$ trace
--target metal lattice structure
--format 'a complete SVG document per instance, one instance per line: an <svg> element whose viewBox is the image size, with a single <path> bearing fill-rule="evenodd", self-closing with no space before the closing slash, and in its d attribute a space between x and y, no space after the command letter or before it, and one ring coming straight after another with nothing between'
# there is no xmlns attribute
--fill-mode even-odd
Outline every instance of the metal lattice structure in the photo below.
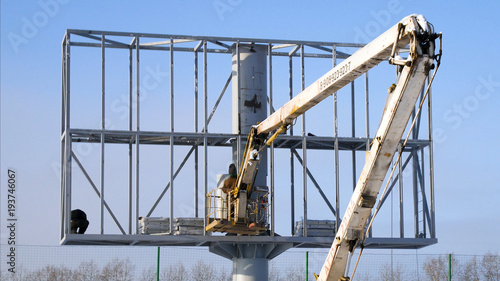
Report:
<svg viewBox="0 0 500 281"><path fill-rule="evenodd" d="M211 90L211 75L208 57L226 55L230 63L233 50L243 44L257 44L267 46L268 51L267 62L268 107L271 114L281 104L276 104L275 88L277 83L273 73L279 64L286 69L288 99L305 87L306 60L315 59L331 66L344 59L364 44L197 36L79 30L67 30L62 43L61 207L61 244L106 245L178 245L215 247L221 243L273 244L266 257L271 258L291 247L330 247L334 237L308 237L307 227L296 233L296 211L301 208L301 220L304 226L311 217L313 206L307 204L311 183L326 205L338 228L341 216L340 205L348 201L350 194L341 199L341 153L350 153L350 168L354 187L357 179L356 159L365 152L370 143L370 120L368 74L364 76L364 108L365 134L356 136L356 91L352 83L349 115L351 136L340 136L339 131L339 113L337 93L333 97L330 136L318 136L307 133L305 116L301 118L302 126L300 134L294 134L293 130L279 137L269 149L270 233L266 236L217 236L204 233L200 235L144 235L139 232L138 217L153 215L160 202L168 201L168 212L160 214L170 218L169 223L172 230L177 202L173 192L179 186L184 189L185 185L175 180L181 172L187 170L192 174L194 203L190 214L197 218L207 217L198 205L206 206L206 196L200 197L200 193L207 194L213 187L209 186L209 151L212 147L227 149L228 159L234 146L239 152L246 135L225 131L210 125L215 112L232 110L219 106L230 84L233 73L226 79L226 74L217 75L223 86L219 91ZM389 184L389 191L383 201L398 187L399 203L399 237L369 237L364 246L375 248L420 248L437 242L435 227L432 137L432 106L430 96L427 105L427 122L418 119L417 126L402 152L404 161L399 164L398 173ZM145 70L141 64L145 53L156 56L161 65L168 65L168 74L162 73L170 86L164 92L168 113L169 128L164 130L144 130L143 112L141 103L146 82L141 75ZM72 97L80 85L73 85L74 71L85 66L74 62L79 54L85 62L86 52L75 52L81 49L99 51L97 69L93 69L98 82L90 87L100 87L96 94L100 104L92 109L100 115L98 128L73 126L73 118L83 118L73 114L72 109L84 106L72 104ZM99 232L80 235L70 233L69 215L72 208L76 172L80 174L80 179L96 193L99 207L99 220L93 222L99 224ZM141 165L148 160L141 156L142 151L149 146L168 147L168 162L164 168L168 175L168 181L152 205L144 207L143 194L151 191L141 186ZM122 130L108 126L106 119L111 103L106 99L109 91L109 65L116 60L111 53L118 51L124 54L125 80L111 83L121 84L126 91L126 124ZM123 148L128 168L126 175L118 175L127 179L127 204L120 203L118 212L109 203L117 197L108 191L106 164L117 160L105 153L110 145ZM290 179L287 191L290 195L290 233L277 235L276 226L275 169L278 164L288 163L290 168ZM328 168L332 175L328 189L320 186L308 164L312 161L307 158L308 151L327 151L332 153L334 164ZM176 109L174 100L180 96L185 99L185 90L177 94L175 86L180 80L182 84L192 83L190 94L193 103L191 131L174 129L187 112ZM88 166L75 151L75 144L87 143L99 151L99 162ZM406 170L410 173L411 204L405 204L403 177ZM413 219L413 226L408 237L404 218L409 209ZM191 64L192 74L178 76L174 70L185 66ZM288 158L285 162L275 158L275 150L288 150ZM298 175L302 177L302 188L297 188L295 179ZM107 233L109 222L119 233ZM303 206L295 205L300 190ZM91 170L98 174L99 180L95 180ZM208 100L215 100L212 110ZM294 172L298 169L302 170L301 176ZM185 165L192 160L193 166Z"/></svg>

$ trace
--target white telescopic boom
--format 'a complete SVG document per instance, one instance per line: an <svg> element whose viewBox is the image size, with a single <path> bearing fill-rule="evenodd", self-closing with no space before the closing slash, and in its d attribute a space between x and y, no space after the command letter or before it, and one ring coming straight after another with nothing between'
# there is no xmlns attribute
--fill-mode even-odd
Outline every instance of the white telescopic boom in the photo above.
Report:
<svg viewBox="0 0 500 281"><path fill-rule="evenodd" d="M328 72L263 121L257 127L257 134L269 133L277 129L284 124L291 124L293 120L305 112L309 109L354 80L390 56L396 51L408 45L417 33L421 32L429 27L419 27L427 24L422 16L411 15L407 17L365 46L346 59L341 63Z"/></svg>
<svg viewBox="0 0 500 281"><path fill-rule="evenodd" d="M318 280L325 281L350 280L345 275L348 257L353 253L355 248L364 237L365 226L378 196L379 191L388 171L389 167L416 103L434 62L434 33L421 36L425 30L432 30L429 25L421 20L419 21L416 16L409 16L402 21L403 29L401 35L410 38L410 53L407 62L397 62L403 66L396 86L389 95L379 128L367 154L365 164L340 226L333 244L323 266ZM395 30L400 30L401 25L398 24L373 42L391 40L385 37L387 33L392 35ZM431 38L431 42L420 42L421 38ZM399 44L396 39L393 44ZM372 44L365 46L370 48Z"/></svg>
<svg viewBox="0 0 500 281"><path fill-rule="evenodd" d="M348 257L364 238L364 229L398 145L404 132L419 95L436 58L434 54L436 36L431 25L420 15L410 15L336 66L267 118L252 128L238 179L238 183L234 193L236 195L243 186L243 178L251 178L245 186L252 186L252 176L258 165L258 154L268 145L300 115L357 78L384 60L389 59L389 63L397 65L400 69L398 82L388 96L381 122L366 158L366 162L328 255L323 266L318 280L325 281L350 280L345 275ZM407 60L395 60L395 53L409 45L409 53ZM266 141L268 134L277 131Z"/></svg>

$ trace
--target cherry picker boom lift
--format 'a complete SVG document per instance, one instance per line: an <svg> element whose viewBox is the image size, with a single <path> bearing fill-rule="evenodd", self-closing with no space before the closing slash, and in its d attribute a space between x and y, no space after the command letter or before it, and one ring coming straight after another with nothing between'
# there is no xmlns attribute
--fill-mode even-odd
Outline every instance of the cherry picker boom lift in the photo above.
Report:
<svg viewBox="0 0 500 281"><path fill-rule="evenodd" d="M432 25L421 15L410 15L336 66L259 124L252 127L248 137L235 188L230 196L236 203L246 192L251 192L260 161L260 153L293 123L294 119L383 61L388 60L390 64L396 65L399 71L397 83L390 87L380 125L367 153L365 164L332 245L321 271L318 280L325 281L350 280L346 272L349 268L348 261L358 246L362 246L365 236L365 226L378 197L381 186L387 174L390 165L420 94L431 69L439 65L441 54L441 47L435 55L435 40L441 36L435 33ZM396 55L404 48L409 48L408 57L404 59ZM232 216L233 225L245 216L240 215Z"/></svg>

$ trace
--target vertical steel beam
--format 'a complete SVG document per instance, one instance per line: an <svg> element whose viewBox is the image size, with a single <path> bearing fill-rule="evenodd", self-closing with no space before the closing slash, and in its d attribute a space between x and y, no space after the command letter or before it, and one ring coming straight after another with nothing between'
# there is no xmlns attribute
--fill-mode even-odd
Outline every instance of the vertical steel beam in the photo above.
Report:
<svg viewBox="0 0 500 281"><path fill-rule="evenodd" d="M238 134L237 139L237 145L236 151L237 149L237 155L242 155L242 148L241 144L242 142L242 135L240 134ZM234 157L237 159L234 162L236 163L236 167L240 167L240 161L239 157Z"/></svg>
<svg viewBox="0 0 500 281"><path fill-rule="evenodd" d="M433 139L432 113L432 90L430 87L428 94L428 108L429 138L429 178L430 200L431 202L430 206L431 210L431 219L430 234L431 238L436 238L435 217L435 205L434 182L434 174ZM427 83L429 83L431 75L430 74Z"/></svg>
<svg viewBox="0 0 500 281"><path fill-rule="evenodd" d="M62 42L61 47L62 54L61 59L61 82L62 80L61 89L61 132L60 161L61 166L60 173L60 198L61 202L60 209L60 240L64 239L65 231L65 220L66 214L64 210L64 196L65 192L64 177L64 168L63 170L64 162L64 157L65 133L65 85L66 87L65 78L65 66L66 44L66 35L65 35Z"/></svg>
<svg viewBox="0 0 500 281"><path fill-rule="evenodd" d="M416 118L416 114L418 106L418 104L416 104L414 108L412 113L411 118L410 120L414 120ZM416 139L417 132L416 132L418 128L416 127L418 126L414 126L414 127L411 133L412 135L411 137L414 139ZM418 124L414 124L416 125Z"/></svg>
<svg viewBox="0 0 500 281"><path fill-rule="evenodd" d="M170 41L170 131L172 134L170 137L170 229L169 227L171 236L173 232L174 205L174 138L173 134L175 130L174 127L174 83L174 46L173 39L171 36Z"/></svg>
<svg viewBox="0 0 500 281"><path fill-rule="evenodd" d="M207 204L207 198L206 194L208 193L208 169L207 165L208 161L208 149L207 142L208 122L207 118L208 114L208 100L207 69L207 41L203 40L203 59L204 63L203 67L204 85L204 142L203 140L204 148L204 195L205 193L204 200L205 211L204 216L204 235L206 235L206 227L208 223L207 218L208 213Z"/></svg>
<svg viewBox="0 0 500 281"><path fill-rule="evenodd" d="M387 190L382 196L380 199L380 207L379 209L383 206L389 195L390 193L392 197L392 190L398 181L397 179L391 178L391 183L388 185ZM403 166L402 164L403 170L406 169L406 168L413 156L411 153L404 162ZM392 205L392 202L391 203Z"/></svg>
<svg viewBox="0 0 500 281"><path fill-rule="evenodd" d="M351 130L351 134L352 138L355 138L355 87L354 82L355 81L351 82L351 121L352 125ZM352 150L352 172L353 190L355 189L357 182L356 161L356 150Z"/></svg>
<svg viewBox="0 0 500 281"><path fill-rule="evenodd" d="M104 131L106 129L105 122L106 117L105 114L105 62L105 43L106 45L105 38L105 34L101 35L101 129Z"/></svg>
<svg viewBox="0 0 500 281"><path fill-rule="evenodd" d="M136 35L135 39L136 46L136 128L138 132L140 129L140 77L140 37Z"/></svg>
<svg viewBox="0 0 500 281"><path fill-rule="evenodd" d="M101 92L101 131L102 129L101 138L101 152L100 169L100 234L104 234L104 200L105 192L104 194L105 172L104 168L105 166L105 136L104 132L105 128L105 35L101 35Z"/></svg>
<svg viewBox="0 0 500 281"><path fill-rule="evenodd" d="M413 187L414 219L414 237L418 239L419 231L419 206L418 189L417 168L418 164L419 165L417 157L417 153L416 149L412 149L411 154L413 155L412 168L412 179Z"/></svg>
<svg viewBox="0 0 500 281"><path fill-rule="evenodd" d="M71 74L71 67L70 60L71 62L70 41L70 36L68 33L68 40L67 65L66 70L67 74L66 77L67 81L66 96L67 97L66 102L67 102L66 109L67 107L66 114L66 162L64 166L66 170L65 175L66 179L66 188L67 192L66 197L66 213L68 216L66 220L67 229L66 233L70 233L70 220L72 191L72 158L71 154L72 144L72 138L70 130L71 118Z"/></svg>
<svg viewBox="0 0 500 281"><path fill-rule="evenodd" d="M423 178L425 174L425 167L424 162L425 164L424 157L424 148L420 149L421 155L421 170L422 178L420 181L420 185L422 200L422 232L424 236L422 237L426 237L426 225L425 221L429 218L426 218L426 214L425 209L426 211L427 205L424 203L426 202L425 185L425 181Z"/></svg>
<svg viewBox="0 0 500 281"><path fill-rule="evenodd" d="M422 114L419 114L418 117L417 121L415 124L414 133L413 138L417 140L420 132L420 128L421 124ZM418 104L421 104L423 99L425 95L425 84L423 89L422 87L421 93L420 100ZM416 104L416 109L417 111L418 107Z"/></svg>
<svg viewBox="0 0 500 281"><path fill-rule="evenodd" d="M233 106L232 110L235 111L235 105L237 113L241 112L241 107L240 109L241 101L240 103L241 91L240 87L241 83L241 64L240 47L240 43L238 39L235 46L236 50L236 63L237 61L236 70L236 74L237 78L236 83L238 85L237 90L237 97L236 105L233 100ZM237 134L238 136L236 151L236 156L233 150L233 160L236 164L237 169L241 168L242 163L241 162L242 160L240 156L243 155L242 149L245 145L242 145L241 120L240 117L236 117L237 127L233 126L232 132ZM233 115L233 123L235 117ZM234 96L234 91L233 94Z"/></svg>
<svg viewBox="0 0 500 281"><path fill-rule="evenodd" d="M370 137L369 116L369 87L368 70L365 74L365 113L366 133L366 151L370 151ZM372 238L372 228L370 228L369 231L368 236ZM369 222L370 221L372 216L372 211L370 214Z"/></svg>
<svg viewBox="0 0 500 281"><path fill-rule="evenodd" d="M71 135L67 134L65 157L65 173L66 195L66 199L65 197L66 204L66 208L65 212L67 215L65 223L66 225L66 233L70 233L70 217L71 209L72 187L72 155L71 157L72 142Z"/></svg>
<svg viewBox="0 0 500 281"><path fill-rule="evenodd" d="M291 205L291 235L293 236L295 233L295 226L294 228L295 220L295 210L294 201L295 197L294 192L294 161L293 150L291 147L290 152L290 183ZM290 54L289 59L289 99L291 100L293 97L293 63L292 54ZM289 131L291 136L293 136L293 126L292 126Z"/></svg>
<svg viewBox="0 0 500 281"><path fill-rule="evenodd" d="M303 236L307 238L307 147L306 116L306 112L302 116L302 140L303 162L302 166L303 170L303 212ZM301 91L304 91L305 87L305 76L304 53L304 46L302 43L300 47L301 79Z"/></svg>
<svg viewBox="0 0 500 281"><path fill-rule="evenodd" d="M365 114L366 132L366 136L367 140L366 145L366 151L369 151L370 149L369 144L370 146L370 137L369 118L369 89L368 76L368 72L366 72L365 75Z"/></svg>
<svg viewBox="0 0 500 281"><path fill-rule="evenodd" d="M64 74L65 84L63 92L64 97L63 101L64 113L64 142L61 149L65 152L62 153L63 157L61 171L63 186L63 213L62 217L63 233L66 234L70 233L70 223L71 201L71 169L72 163L71 152L71 148L70 115L70 73L70 33L67 33L65 39L64 67L65 71Z"/></svg>
<svg viewBox="0 0 500 281"><path fill-rule="evenodd" d="M198 134L198 81L198 52L201 42L200 42L194 50L194 132ZM195 155L194 158L194 213L196 218L199 218L198 203L199 202L198 195L198 187L199 183L198 174L199 176L198 169L198 157L199 149L198 145L195 145L194 150Z"/></svg>
<svg viewBox="0 0 500 281"><path fill-rule="evenodd" d="M421 183L421 188L420 192L422 193L421 199L422 197L422 208L423 216L422 214L423 219L424 231L423 233L426 234L425 229L425 224L426 220L429 226L431 225L430 216L429 206L427 202L426 192L425 189L425 185ZM422 183L425 181L424 176L424 170L420 170L420 166L417 166L417 175L420 182ZM422 152L422 162L424 158ZM418 160L418 154L416 154L417 158L417 162Z"/></svg>
<svg viewBox="0 0 500 281"><path fill-rule="evenodd" d="M335 161L334 165L335 183L335 195L336 205L335 209L336 215L335 222L336 224L335 229L336 233L340 225L340 195L339 172L339 154L338 131L338 118L337 95L337 91L333 95L333 100L334 122L334 157ZM336 65L336 47L334 44L332 47L332 58L333 62L332 63L334 68Z"/></svg>
<svg viewBox="0 0 500 281"><path fill-rule="evenodd" d="M135 177L136 181L135 185L136 189L135 192L136 200L135 204L136 210L136 215L135 219L136 223L136 231L135 229L136 234L139 234L139 220L138 222L140 207L140 181L139 174L140 168L139 170L140 158L140 120L140 38L138 35L135 40L136 44L136 130L137 132L135 136L136 152L136 166Z"/></svg>
<svg viewBox="0 0 500 281"><path fill-rule="evenodd" d="M195 171L194 180L194 215L197 219L199 216L199 209L198 205L199 199L198 193L199 195L199 148L197 143L194 149L194 173Z"/></svg>
<svg viewBox="0 0 500 281"><path fill-rule="evenodd" d="M241 101L240 103L241 93L241 87L240 89L241 81L241 65L240 48L240 44L239 39L236 44L237 64L237 85L238 83L237 92L237 113L241 112L241 107L240 109ZM237 130L237 134L239 135L243 134L241 132L241 121L239 117L237 121L238 123ZM237 166L235 167L240 167L241 163L239 162L240 160L240 152L238 152L237 159ZM233 132L234 134L234 130L233 128Z"/></svg>
<svg viewBox="0 0 500 281"><path fill-rule="evenodd" d="M404 210L403 183L403 170L402 161L398 161L398 167L399 171L398 173L399 193L399 216L400 234L400 238L404 238ZM398 146L398 155L402 155L403 151L402 150L402 145L401 142Z"/></svg>
<svg viewBox="0 0 500 281"><path fill-rule="evenodd" d="M63 39L61 45L62 56L61 57L61 82L62 80L61 87L61 136L63 136L65 129L66 122L65 121L65 102L66 98L65 94L66 82L66 55L67 49L66 51L67 46L66 42L67 38L67 34L66 34Z"/></svg>
<svg viewBox="0 0 500 281"><path fill-rule="evenodd" d="M418 190L418 183L417 170L420 164L419 163L416 149L412 149L412 153L415 156L413 160L412 167L413 186L414 194L414 225L415 237L419 237L420 229L419 220L420 222L419 213L419 208L418 203L419 199ZM422 114L420 114L416 117L418 118L414 128L412 134L413 139L418 139L420 129L420 125ZM421 91L420 100L419 104L421 104L425 94L425 87L423 87ZM414 119L419 105L416 105L414 110L413 117ZM423 166L423 161L422 164ZM425 220L424 223L425 225Z"/></svg>
<svg viewBox="0 0 500 281"><path fill-rule="evenodd" d="M274 143L272 143L270 147L270 184L271 218L271 231L270 229L271 236L274 236L275 230L275 204L274 195L275 189L274 166ZM272 70L272 45L270 42L268 45L268 82L269 104L269 115L273 114L273 105Z"/></svg>
<svg viewBox="0 0 500 281"><path fill-rule="evenodd" d="M129 226L128 230L128 234L132 234L133 214L133 181L132 177L133 171L133 164L132 151L133 147L132 142L132 138L128 144L129 152L128 166L129 196L129 208L128 212L129 220L128 224ZM132 131L133 109L132 111L133 99L133 50L131 45L129 52L129 105L128 103L129 109L128 115L129 119L129 124L128 128L130 133Z"/></svg>
<svg viewBox="0 0 500 281"><path fill-rule="evenodd" d="M66 54L66 47L67 33L63 39L62 43L61 72L62 85L61 90L61 132L60 161L61 166L60 173L60 197L61 201L60 210L60 239L63 240L65 233L65 227L66 215L64 205L65 207L65 194L64 173L65 157L64 155L66 138L65 133L65 102L66 98L65 93L66 83L65 79L66 75L65 72L66 72L65 68L66 62L65 58Z"/></svg>

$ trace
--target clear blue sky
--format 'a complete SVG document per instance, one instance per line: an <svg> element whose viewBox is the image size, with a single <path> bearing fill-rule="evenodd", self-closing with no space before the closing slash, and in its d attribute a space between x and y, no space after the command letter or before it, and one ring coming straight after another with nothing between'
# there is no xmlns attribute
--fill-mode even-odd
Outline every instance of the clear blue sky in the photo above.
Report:
<svg viewBox="0 0 500 281"><path fill-rule="evenodd" d="M19 216L21 220L18 237L21 244L54 245L59 244L60 189L58 175L54 172L53 164L60 162L60 100L61 78L60 73L61 41L67 28L175 34L223 36L364 43L388 28L407 15L415 13L422 14L443 34L443 60L433 88L435 142L435 174L437 234L439 243L422 251L430 253L484 254L489 250L500 251L497 228L500 223L500 184L496 173L500 170L496 140L500 139L500 89L498 17L500 3L496 1L406 1L400 0L378 1L268 1L228 0L190 1L101 1L42 0L38 1L1 1L1 201L1 220L5 223L6 183L5 175L8 167L15 167L19 174ZM5 243L6 228L1 227L2 244Z"/></svg>

